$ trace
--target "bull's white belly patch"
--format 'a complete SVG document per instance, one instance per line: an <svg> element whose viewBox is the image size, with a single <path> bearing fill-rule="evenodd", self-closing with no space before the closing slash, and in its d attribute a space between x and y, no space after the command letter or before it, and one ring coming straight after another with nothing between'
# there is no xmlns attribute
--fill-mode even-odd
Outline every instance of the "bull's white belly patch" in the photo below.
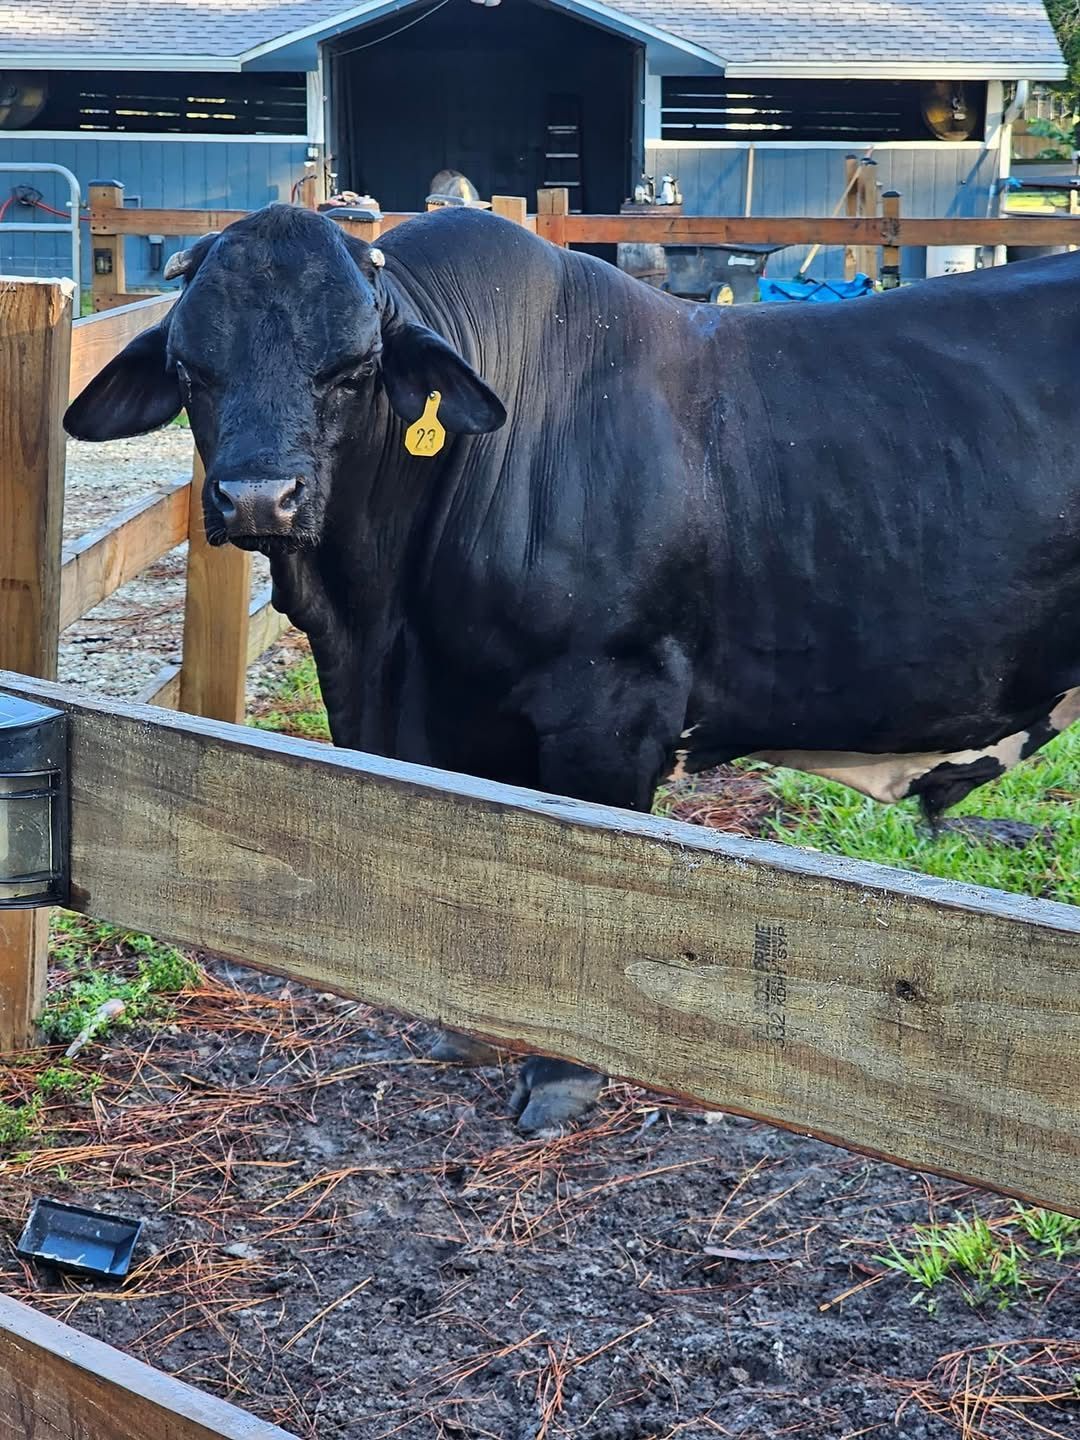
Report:
<svg viewBox="0 0 1080 1440"><path fill-rule="evenodd" d="M908 796L914 783L939 766L947 764L964 766L985 758L995 759L1006 771L1017 764L1029 739L1029 732L1025 730L1006 737L986 749L914 754L883 754L798 750L772 750L756 752L747 758L796 769L836 781L884 803L895 802ZM1080 686L1065 693L1049 715L1050 726L1058 734L1080 718Z"/></svg>

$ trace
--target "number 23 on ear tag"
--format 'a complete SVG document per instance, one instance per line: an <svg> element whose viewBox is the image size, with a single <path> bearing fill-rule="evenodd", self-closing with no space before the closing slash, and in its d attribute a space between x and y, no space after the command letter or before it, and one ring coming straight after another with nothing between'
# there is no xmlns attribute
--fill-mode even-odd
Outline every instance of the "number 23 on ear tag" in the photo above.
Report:
<svg viewBox="0 0 1080 1440"><path fill-rule="evenodd" d="M445 442L446 431L438 418L438 410L441 400L440 392L434 391L429 394L422 415L407 427L405 435L405 448L412 456L431 457L440 452Z"/></svg>

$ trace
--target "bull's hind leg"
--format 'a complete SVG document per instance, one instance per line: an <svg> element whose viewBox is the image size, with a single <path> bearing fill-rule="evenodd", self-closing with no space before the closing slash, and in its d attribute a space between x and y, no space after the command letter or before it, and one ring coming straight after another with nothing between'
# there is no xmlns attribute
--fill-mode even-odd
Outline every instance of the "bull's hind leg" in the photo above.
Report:
<svg viewBox="0 0 1080 1440"><path fill-rule="evenodd" d="M1062 694L1044 718L984 748L950 752L881 754L875 753L770 750L755 752L750 758L819 775L844 784L885 804L911 797L918 797L927 820L934 832L940 828L944 811L963 800L973 789L1001 776L1080 719L1080 686Z"/></svg>
<svg viewBox="0 0 1080 1440"><path fill-rule="evenodd" d="M1005 773L1008 766L1000 760L991 756L982 756L975 760L965 763L944 762L938 765L913 781L908 792L909 796L918 797L924 818L935 835L940 828L945 811L965 798L973 790Z"/></svg>
<svg viewBox="0 0 1080 1440"><path fill-rule="evenodd" d="M935 833L940 829L945 811L962 800L977 787L999 777L1021 761L1027 759L1080 718L1080 686L1063 694L1046 717L1033 723L1025 730L1008 737L975 758L968 758L968 754L946 758L911 783L908 795L918 796L925 819Z"/></svg>

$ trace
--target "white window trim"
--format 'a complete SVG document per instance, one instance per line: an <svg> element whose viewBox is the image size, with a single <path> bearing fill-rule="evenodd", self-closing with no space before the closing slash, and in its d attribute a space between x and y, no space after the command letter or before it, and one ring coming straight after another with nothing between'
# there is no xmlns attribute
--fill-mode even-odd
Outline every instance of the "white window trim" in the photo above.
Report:
<svg viewBox="0 0 1080 1440"><path fill-rule="evenodd" d="M650 139L645 142L650 148L665 149L729 150L754 148L759 151L767 149L857 151L871 147L876 151L893 150L938 151L951 150L980 151L989 148L984 140L953 142L939 140L921 141L865 141L843 140L807 141L754 139L748 140L703 141L688 139L683 140L661 139Z"/></svg>
<svg viewBox="0 0 1080 1440"><path fill-rule="evenodd" d="M96 130L89 131L37 130L0 131L0 148L9 141L56 141L153 142L182 143L308 145L310 139L305 135L284 136L260 134L189 134Z"/></svg>

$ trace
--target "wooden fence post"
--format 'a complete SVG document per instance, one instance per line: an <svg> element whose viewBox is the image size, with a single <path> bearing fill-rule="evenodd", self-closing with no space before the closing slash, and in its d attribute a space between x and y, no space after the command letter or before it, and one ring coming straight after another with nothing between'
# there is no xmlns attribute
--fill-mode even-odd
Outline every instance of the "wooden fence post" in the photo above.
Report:
<svg viewBox="0 0 1080 1440"><path fill-rule="evenodd" d="M382 219L372 220L350 220L341 222L351 235L364 241L370 245L375 245L380 237L382 229Z"/></svg>
<svg viewBox="0 0 1080 1440"><path fill-rule="evenodd" d="M901 247L894 243L886 243L882 248L882 261L880 275L882 290L900 287ZM900 218L901 197L898 191L891 190L883 193L881 200L881 209L882 217L886 223L887 242L897 234L895 227Z"/></svg>
<svg viewBox="0 0 1080 1440"><path fill-rule="evenodd" d="M860 218L876 218L878 211L878 203L875 177L877 162L871 159L864 158L859 161L859 170L857 186L858 214ZM878 256L877 249L871 246L861 246L856 249L858 269L869 276L872 280L877 278L878 266Z"/></svg>
<svg viewBox="0 0 1080 1440"><path fill-rule="evenodd" d="M537 193L537 233L556 245L566 246L566 218L569 212L569 192L567 188L544 188Z"/></svg>
<svg viewBox="0 0 1080 1440"><path fill-rule="evenodd" d="M201 458L195 451L189 509L187 573L180 694L181 711L232 723L242 723L245 711L249 612L251 593L251 555L232 546L210 547L203 523L202 496L205 473Z"/></svg>
<svg viewBox="0 0 1080 1440"><path fill-rule="evenodd" d="M55 678L59 633L61 536L64 488L65 442L61 423L68 396L73 285L65 281L1 280L0 285L0 665L27 675ZM45 996L48 928L48 911L0 911L0 1052L33 1044L34 1023Z"/></svg>
<svg viewBox="0 0 1080 1440"><path fill-rule="evenodd" d="M845 159L845 216L854 220L858 214L858 197L857 188L858 184L859 162L856 156L848 155ZM854 279L858 269L857 252L855 245L846 245L844 249L844 277L848 282Z"/></svg>
<svg viewBox="0 0 1080 1440"><path fill-rule="evenodd" d="M492 196L491 207L493 213L520 225L526 225L527 209L527 203L525 197L507 196Z"/></svg>
<svg viewBox="0 0 1080 1440"><path fill-rule="evenodd" d="M96 233L91 225L91 289L94 311L99 312L126 303L125 236L118 232ZM117 181L94 181L89 185L89 198L92 223L96 212L123 209L124 187Z"/></svg>

